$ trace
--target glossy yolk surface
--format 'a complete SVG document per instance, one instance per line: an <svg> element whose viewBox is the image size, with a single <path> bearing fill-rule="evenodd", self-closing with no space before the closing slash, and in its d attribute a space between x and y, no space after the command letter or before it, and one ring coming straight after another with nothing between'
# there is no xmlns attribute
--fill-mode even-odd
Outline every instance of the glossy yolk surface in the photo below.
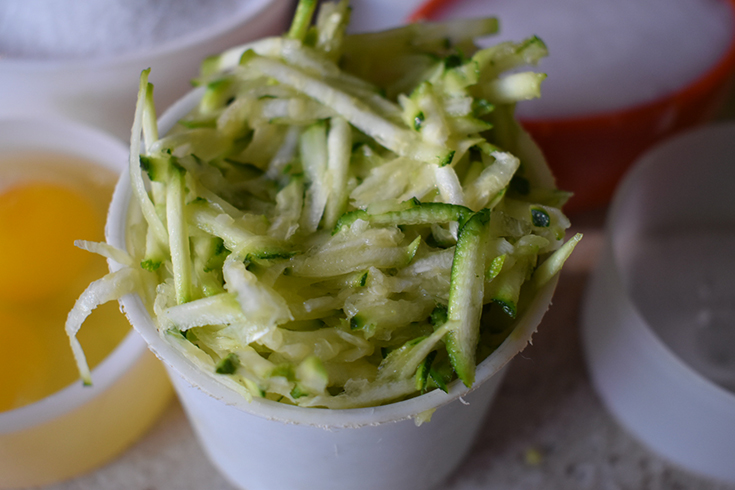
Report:
<svg viewBox="0 0 735 490"><path fill-rule="evenodd" d="M101 220L89 199L72 189L51 183L33 182L14 186L0 194L0 297L12 301L27 301L47 296L63 288L67 284L69 276L87 266L91 254L76 248L73 243L76 239L101 240Z"/></svg>

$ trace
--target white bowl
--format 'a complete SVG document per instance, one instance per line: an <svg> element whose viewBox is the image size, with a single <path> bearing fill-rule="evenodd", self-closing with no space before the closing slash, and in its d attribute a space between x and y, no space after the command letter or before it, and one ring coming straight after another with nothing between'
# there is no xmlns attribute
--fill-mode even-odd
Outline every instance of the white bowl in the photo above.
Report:
<svg viewBox="0 0 735 490"><path fill-rule="evenodd" d="M478 366L474 390L467 389L459 380L452 383L448 393L436 390L409 400L378 407L340 410L297 407L257 398L250 402L215 379L213 375L201 371L178 350L162 339L138 295L128 295L121 300L125 313L156 355L166 364L175 388L199 439L210 459L235 486L251 490L282 489L419 490L433 487L447 477L469 451L477 431L502 379L502 367L525 347L549 306L557 282L555 278L542 288L524 315L519 319L517 329L495 352ZM108 243L118 247L125 247L127 210L132 196L127 173L122 176L116 189L108 218ZM197 103L203 92L197 89L171 107L159 122L160 133L164 134ZM431 421L418 426L413 418L435 409Z"/></svg>
<svg viewBox="0 0 735 490"><path fill-rule="evenodd" d="M582 325L587 362L594 386L612 414L644 444L677 464L704 475L735 483L735 343L735 259L731 253L735 240L735 168L735 124L709 127L688 133L660 145L639 160L616 193L608 218L606 245L583 302Z"/></svg>
<svg viewBox="0 0 735 490"><path fill-rule="evenodd" d="M129 54L89 59L57 60L36 60L4 57L0 62L0 117L18 117L43 116L51 114L62 115L102 129L125 141L129 140L140 73L143 69L151 68L150 81L155 84L156 104L160 112L191 89L190 80L197 76L201 59L236 45L268 35L279 34L287 27L293 7L292 0L251 0L243 3L242 7L224 20L203 30L174 39L162 45Z"/></svg>
<svg viewBox="0 0 735 490"><path fill-rule="evenodd" d="M149 353L144 341L132 330L117 347L92 371L93 387L83 387L80 381L39 401L10 411L0 412L0 488L13 488L48 484L84 473L110 460L140 437L154 422L168 403L172 393L165 371L155 357ZM64 119L0 119L0 152L52 152L82 158L117 172L123 169L127 160L128 149L111 136Z"/></svg>

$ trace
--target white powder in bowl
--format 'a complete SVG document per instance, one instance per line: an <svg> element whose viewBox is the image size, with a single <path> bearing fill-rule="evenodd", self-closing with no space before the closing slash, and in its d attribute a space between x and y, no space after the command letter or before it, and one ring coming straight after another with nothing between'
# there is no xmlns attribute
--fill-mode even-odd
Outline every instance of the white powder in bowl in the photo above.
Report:
<svg viewBox="0 0 735 490"><path fill-rule="evenodd" d="M67 59L90 58L134 52L203 30L237 12L249 0L0 0L0 57L35 59Z"/></svg>
<svg viewBox="0 0 735 490"><path fill-rule="evenodd" d="M734 37L735 19L726 0L457 0L442 12L441 18L455 18L493 14L500 19L501 33L486 39L487 45L503 40L519 41L535 33L547 43L550 55L539 64L538 71L547 73L548 77L542 86L542 98L518 104L518 113L521 117L532 118L560 117L590 114L628 107L650 101L684 87L713 67L726 51Z"/></svg>

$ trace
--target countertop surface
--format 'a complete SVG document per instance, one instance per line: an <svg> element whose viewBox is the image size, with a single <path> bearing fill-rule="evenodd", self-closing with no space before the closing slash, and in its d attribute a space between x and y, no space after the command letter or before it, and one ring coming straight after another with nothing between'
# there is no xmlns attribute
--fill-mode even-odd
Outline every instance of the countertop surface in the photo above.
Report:
<svg viewBox="0 0 735 490"><path fill-rule="evenodd" d="M572 217L573 225L571 232L583 232L585 236L563 271L552 307L546 315L532 344L512 362L506 378L478 436L471 454L439 490L508 489L621 490L625 489L668 490L685 489L708 490L735 490L735 485L726 485L692 474L665 461L636 441L608 414L590 383L579 338L579 309L589 275L594 266L603 241L604 209ZM179 403L173 400L161 418L146 436L111 463L88 475L44 488L50 490L235 490L206 458L196 439Z"/></svg>

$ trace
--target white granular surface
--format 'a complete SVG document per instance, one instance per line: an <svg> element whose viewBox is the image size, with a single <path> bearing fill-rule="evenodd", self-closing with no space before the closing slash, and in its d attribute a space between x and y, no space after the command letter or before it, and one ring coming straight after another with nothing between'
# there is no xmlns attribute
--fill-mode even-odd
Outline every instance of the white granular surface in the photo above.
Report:
<svg viewBox="0 0 735 490"><path fill-rule="evenodd" d="M107 55L134 52L203 30L237 12L247 0L0 0L0 57L32 59L64 59L101 57Z"/></svg>
<svg viewBox="0 0 735 490"><path fill-rule="evenodd" d="M547 43L550 55L539 64L538 70L549 74L542 87L542 99L519 104L518 115L532 118L559 117L602 112L626 107L649 101L685 86L712 67L725 52L733 37L735 21L726 0L456 0L444 12L443 19L485 15L497 16L501 23L501 33L488 39L492 43L502 40L521 40L535 33Z"/></svg>

